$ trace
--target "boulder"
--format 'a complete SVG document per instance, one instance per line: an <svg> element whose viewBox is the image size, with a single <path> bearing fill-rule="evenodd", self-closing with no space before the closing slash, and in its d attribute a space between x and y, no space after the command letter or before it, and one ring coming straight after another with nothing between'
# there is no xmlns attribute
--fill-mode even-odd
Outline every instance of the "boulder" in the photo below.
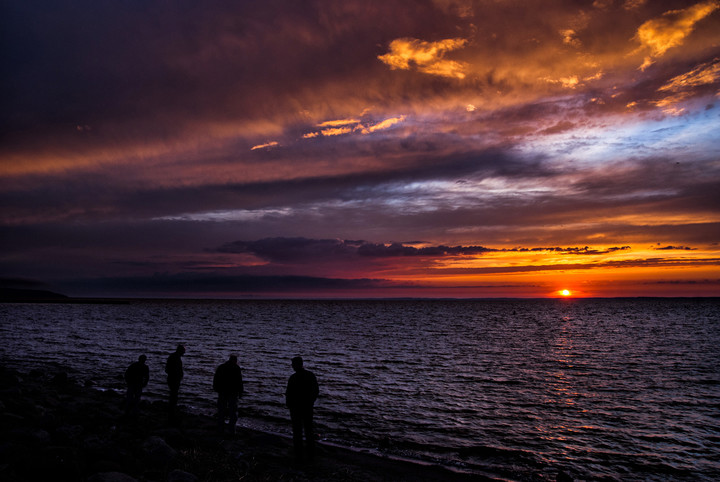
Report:
<svg viewBox="0 0 720 482"><path fill-rule="evenodd" d="M167 482L197 482L200 480L193 474L177 469L175 469L169 473L167 478Z"/></svg>
<svg viewBox="0 0 720 482"><path fill-rule="evenodd" d="M54 433L55 437L54 438L57 442L62 443L78 443L80 437L83 433L84 429L81 425L64 425L57 427Z"/></svg>
<svg viewBox="0 0 720 482"><path fill-rule="evenodd" d="M126 474L119 472L105 472L103 473L98 473L93 475L87 479L87 482L136 482L138 480Z"/></svg>
<svg viewBox="0 0 720 482"><path fill-rule="evenodd" d="M154 436L150 436L142 443L141 448L146 462L150 468L161 468L169 466L177 462L179 455L177 451L171 447L160 437Z"/></svg>
<svg viewBox="0 0 720 482"><path fill-rule="evenodd" d="M28 427L19 427L10 431L11 438L16 442L22 443L30 447L39 447L48 445L51 441L51 435L46 431L38 428Z"/></svg>

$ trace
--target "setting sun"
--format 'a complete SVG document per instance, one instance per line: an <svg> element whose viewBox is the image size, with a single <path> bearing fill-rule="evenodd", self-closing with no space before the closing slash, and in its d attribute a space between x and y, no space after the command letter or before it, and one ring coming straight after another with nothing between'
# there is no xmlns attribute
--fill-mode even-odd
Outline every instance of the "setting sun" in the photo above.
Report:
<svg viewBox="0 0 720 482"><path fill-rule="evenodd" d="M567 289L562 289L564 290L560 290L559 293L562 296L567 297L572 295L572 293L571 291Z"/></svg>

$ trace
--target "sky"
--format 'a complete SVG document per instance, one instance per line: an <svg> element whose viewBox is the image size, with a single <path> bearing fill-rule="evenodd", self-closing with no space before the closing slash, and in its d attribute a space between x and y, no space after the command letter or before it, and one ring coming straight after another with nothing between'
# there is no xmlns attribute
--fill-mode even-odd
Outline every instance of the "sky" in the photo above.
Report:
<svg viewBox="0 0 720 482"><path fill-rule="evenodd" d="M573 297L720 296L720 1L610 0L307 0L218 1L88 0L43 1L5 0L0 8L2 75L0 126L0 287L47 289L79 297L300 298L438 297L442 298L559 297L564 289Z"/></svg>

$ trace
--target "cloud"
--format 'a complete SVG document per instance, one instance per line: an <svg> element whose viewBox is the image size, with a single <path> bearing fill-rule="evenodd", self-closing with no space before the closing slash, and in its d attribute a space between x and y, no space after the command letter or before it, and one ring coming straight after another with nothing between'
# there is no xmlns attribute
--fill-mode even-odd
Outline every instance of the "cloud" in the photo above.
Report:
<svg viewBox="0 0 720 482"><path fill-rule="evenodd" d="M436 246L418 247L397 243L381 244L358 240L316 239L300 238L268 238L255 241L237 241L226 244L210 251L220 253L252 254L268 261L280 262L297 261L305 263L341 258L363 257L370 258L471 256L483 254L493 250L480 246Z"/></svg>
<svg viewBox="0 0 720 482"><path fill-rule="evenodd" d="M710 61L702 63L693 69L683 74L673 77L656 91L665 94L664 97L651 102L669 115L677 115L686 112L686 109L677 105L694 97L712 95L718 95L718 82L720 79L720 59L716 58Z"/></svg>
<svg viewBox="0 0 720 482"><path fill-rule="evenodd" d="M659 250L664 250L668 251L681 250L690 251L698 249L696 248L689 247L683 246L679 246L667 245L669 246L660 247L656 247L652 249Z"/></svg>
<svg viewBox="0 0 720 482"><path fill-rule="evenodd" d="M705 85L711 85L717 83L720 78L720 59L716 58L711 61L700 65L688 72L674 77L669 81L657 90L661 92L677 92Z"/></svg>
<svg viewBox="0 0 720 482"><path fill-rule="evenodd" d="M463 47L467 44L467 40L459 38L442 40L434 42L428 42L410 38L402 38L391 41L389 53L377 57L392 69L410 70L413 66L423 73L445 77L461 79L466 77L464 63L443 59L446 53Z"/></svg>
<svg viewBox="0 0 720 482"><path fill-rule="evenodd" d="M341 119L337 120L333 120L325 121L316 125L319 127L334 127L351 125L355 124L359 124L361 121L357 119Z"/></svg>
<svg viewBox="0 0 720 482"><path fill-rule="evenodd" d="M556 134L564 132L571 130L576 127L572 122L566 121L561 121L556 124L539 132L540 135L549 135Z"/></svg>
<svg viewBox="0 0 720 482"><path fill-rule="evenodd" d="M631 246L613 247L602 249L594 249L587 246L582 247L547 247L525 248L503 249L504 252L555 252L560 254L581 255L596 255L613 253L619 251L631 250Z"/></svg>
<svg viewBox="0 0 720 482"><path fill-rule="evenodd" d="M405 120L405 116L398 116L400 117L389 118L382 121L376 124L370 125L366 127L363 127L362 132L365 134L387 129Z"/></svg>
<svg viewBox="0 0 720 482"><path fill-rule="evenodd" d="M613 260L595 263L569 263L530 265L512 265L472 268L451 268L437 269L438 273L449 274L480 274L527 273L547 271L558 271L611 269L644 268L669 268L698 267L702 266L709 267L720 266L720 258L683 259L667 258L640 258L637 259Z"/></svg>
<svg viewBox="0 0 720 482"><path fill-rule="evenodd" d="M684 9L668 11L660 17L646 21L637 30L636 38L645 49L649 50L649 54L639 69L644 70L652 64L655 59L665 54L668 49L682 45L684 41L692 32L697 22L714 12L720 5L716 0L708 0Z"/></svg>
<svg viewBox="0 0 720 482"><path fill-rule="evenodd" d="M402 115L401 116L389 118L376 123L363 122L359 120L354 119L325 121L317 125L319 127L327 127L318 131L313 131L302 135L302 139L309 139L321 136L329 137L338 136L359 132L363 134L370 134L377 131L388 129L397 124L405 121L406 116Z"/></svg>
<svg viewBox="0 0 720 482"><path fill-rule="evenodd" d="M341 258L396 258L419 257L440 259L445 258L469 256L475 257L490 253L537 253L541 252L565 255L600 255L630 250L631 246L613 247L597 249L586 246L580 247L491 248L477 245L459 246L434 245L417 247L413 245L422 243L376 243L360 240L314 239L298 237L299 238L267 238L254 241L237 241L225 244L209 251L218 253L251 254L270 262L290 262L315 263L319 261L330 261Z"/></svg>
<svg viewBox="0 0 720 482"><path fill-rule="evenodd" d="M648 0L625 0L623 7L626 10L633 10L640 7L645 4Z"/></svg>
<svg viewBox="0 0 720 482"><path fill-rule="evenodd" d="M549 83L554 84L560 84L564 88L570 89L574 89L580 82L577 76L573 75L574 76L565 77L557 79L547 78L543 79Z"/></svg>
<svg viewBox="0 0 720 482"><path fill-rule="evenodd" d="M254 150L263 149L274 147L279 145L280 144L276 141L271 141L273 142L270 142L253 146L252 146L250 150Z"/></svg>
<svg viewBox="0 0 720 482"><path fill-rule="evenodd" d="M475 256L490 252L495 250L480 246L430 246L417 248L413 246L408 246L401 243L382 244L364 243L358 247L357 251L359 255L367 257L431 257L436 258L458 256Z"/></svg>
<svg viewBox="0 0 720 482"><path fill-rule="evenodd" d="M578 48L582 46L582 42L577 38L577 32L573 29L564 29L559 32L563 38L563 43Z"/></svg>
<svg viewBox="0 0 720 482"><path fill-rule="evenodd" d="M716 285L720 286L720 279L701 279L699 280L662 280L646 282L644 284L656 284L663 285L661 284L682 285Z"/></svg>
<svg viewBox="0 0 720 482"><path fill-rule="evenodd" d="M321 134L324 136L335 136L348 134L352 132L354 128L348 127L332 127L334 128L329 128L321 130Z"/></svg>

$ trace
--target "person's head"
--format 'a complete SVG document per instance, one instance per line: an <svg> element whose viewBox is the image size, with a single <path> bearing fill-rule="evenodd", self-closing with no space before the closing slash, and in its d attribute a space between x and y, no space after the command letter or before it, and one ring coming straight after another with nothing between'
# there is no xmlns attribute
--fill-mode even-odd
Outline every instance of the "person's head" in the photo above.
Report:
<svg viewBox="0 0 720 482"><path fill-rule="evenodd" d="M141 355L138 357L138 361L143 364L145 363L147 358L146 355Z"/></svg>
<svg viewBox="0 0 720 482"><path fill-rule="evenodd" d="M176 349L176 353L183 355L185 352L186 351L184 345L180 344L178 344Z"/></svg>
<svg viewBox="0 0 720 482"><path fill-rule="evenodd" d="M299 356L295 356L297 357L292 358L292 366L295 371L299 371L299 370L303 369L303 361L302 357Z"/></svg>
<svg viewBox="0 0 720 482"><path fill-rule="evenodd" d="M229 356L229 362L236 365L237 363L238 358L237 355L233 355L235 354Z"/></svg>

